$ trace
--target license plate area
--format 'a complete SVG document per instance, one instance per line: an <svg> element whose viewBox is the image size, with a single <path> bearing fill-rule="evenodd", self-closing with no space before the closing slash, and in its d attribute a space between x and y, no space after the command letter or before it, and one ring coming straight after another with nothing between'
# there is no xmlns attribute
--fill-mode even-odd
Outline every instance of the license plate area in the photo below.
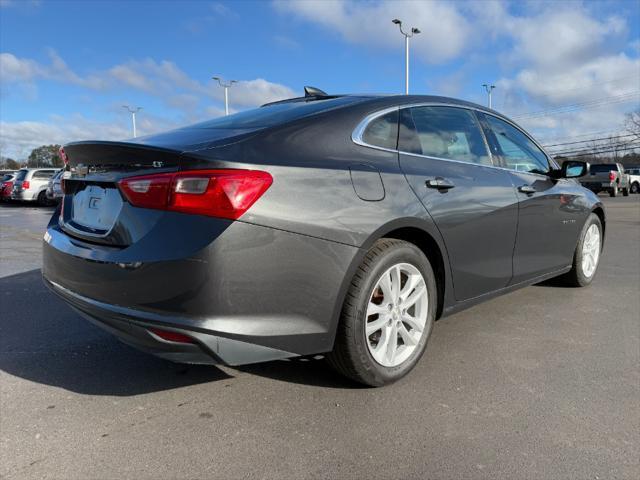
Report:
<svg viewBox="0 0 640 480"><path fill-rule="evenodd" d="M121 212L123 205L121 194L116 188L106 185L88 184L81 188L77 188L72 197L72 211L68 225L86 234L98 236L106 236L113 228Z"/></svg>

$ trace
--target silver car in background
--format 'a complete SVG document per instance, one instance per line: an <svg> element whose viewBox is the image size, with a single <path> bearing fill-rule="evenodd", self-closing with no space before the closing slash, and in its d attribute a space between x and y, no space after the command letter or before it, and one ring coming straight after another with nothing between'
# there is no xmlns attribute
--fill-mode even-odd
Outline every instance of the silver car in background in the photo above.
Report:
<svg viewBox="0 0 640 480"><path fill-rule="evenodd" d="M59 170L49 181L46 190L46 196L50 203L55 203L59 202L64 195L62 191L61 184L62 176L65 170Z"/></svg>
<svg viewBox="0 0 640 480"><path fill-rule="evenodd" d="M46 191L49 179L55 175L60 170L56 168L23 168L18 171L15 179L11 196L11 200L28 201L34 201L42 205L46 205L49 203L46 195Z"/></svg>

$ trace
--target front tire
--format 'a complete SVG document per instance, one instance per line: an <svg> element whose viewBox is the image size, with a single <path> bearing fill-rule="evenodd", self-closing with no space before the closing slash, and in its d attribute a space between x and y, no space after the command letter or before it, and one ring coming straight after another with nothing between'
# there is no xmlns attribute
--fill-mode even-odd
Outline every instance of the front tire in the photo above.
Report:
<svg viewBox="0 0 640 480"><path fill-rule="evenodd" d="M623 196L627 197L628 195L629 197L629 189L627 188L623 188L622 193L623 191Z"/></svg>
<svg viewBox="0 0 640 480"><path fill-rule="evenodd" d="M572 268L564 277L567 284L576 287L584 287L589 285L595 276L600 259L603 245L602 224L597 214L591 213L584 225L578 240L573 261Z"/></svg>
<svg viewBox="0 0 640 480"><path fill-rule="evenodd" d="M333 351L326 356L329 364L340 373L360 383L370 386L380 386L394 382L408 373L421 358L432 330L437 306L437 294L435 278L431 264L422 251L409 242L395 239L381 239L375 243L366 255L355 274L344 302Z"/></svg>
<svg viewBox="0 0 640 480"><path fill-rule="evenodd" d="M636 182L631 185L630 193L631 193L635 194L640 193L640 184Z"/></svg>
<svg viewBox="0 0 640 480"><path fill-rule="evenodd" d="M611 188L609 192L611 198L612 197L617 197L618 193L618 187L617 185L613 185L615 186Z"/></svg>

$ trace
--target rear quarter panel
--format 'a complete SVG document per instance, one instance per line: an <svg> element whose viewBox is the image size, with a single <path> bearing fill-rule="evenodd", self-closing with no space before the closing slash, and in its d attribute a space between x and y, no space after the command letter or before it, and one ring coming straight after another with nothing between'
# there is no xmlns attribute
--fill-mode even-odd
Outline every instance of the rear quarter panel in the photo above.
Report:
<svg viewBox="0 0 640 480"><path fill-rule="evenodd" d="M430 219L409 187L399 167L397 153L378 150L353 144L351 133L359 121L366 115L366 111L354 108L347 114L322 115L287 126L258 134L249 140L225 147L186 152L189 157L198 161L189 168L212 167L253 168L268 171L273 177L273 185L240 220L359 247L364 246L371 235L386 224L402 218ZM351 169L367 172L379 171L384 187L384 197L376 201L364 200L357 195L351 180Z"/></svg>

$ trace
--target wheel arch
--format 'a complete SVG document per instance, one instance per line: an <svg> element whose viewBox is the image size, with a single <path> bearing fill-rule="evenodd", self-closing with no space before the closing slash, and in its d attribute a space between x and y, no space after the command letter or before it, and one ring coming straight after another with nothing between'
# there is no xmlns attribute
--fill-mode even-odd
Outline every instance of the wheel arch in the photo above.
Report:
<svg viewBox="0 0 640 480"><path fill-rule="evenodd" d="M447 252L439 232L433 223L425 219L413 217L396 219L382 226L369 235L366 241L361 245L346 271L334 309L333 322L330 334L332 335L331 344L335 343L335 336L340 319L343 305L352 280L358 267L368 251L377 240L384 238L392 238L407 241L417 246L429 260L436 276L438 303L436 318L440 318L452 291L452 285Z"/></svg>
<svg viewBox="0 0 640 480"><path fill-rule="evenodd" d="M444 305L444 296L446 288L445 258L438 243L429 233L424 230L417 227L401 227L386 233L382 238L391 238L406 241L415 245L421 250L428 259L433 269L436 280L438 307L436 311L436 319L441 316Z"/></svg>
<svg viewBox="0 0 640 480"><path fill-rule="evenodd" d="M603 237L604 240L606 229L606 219L603 207L599 205L597 206L596 206L592 209L592 213L596 214L598 217L601 223L603 232L602 231Z"/></svg>

